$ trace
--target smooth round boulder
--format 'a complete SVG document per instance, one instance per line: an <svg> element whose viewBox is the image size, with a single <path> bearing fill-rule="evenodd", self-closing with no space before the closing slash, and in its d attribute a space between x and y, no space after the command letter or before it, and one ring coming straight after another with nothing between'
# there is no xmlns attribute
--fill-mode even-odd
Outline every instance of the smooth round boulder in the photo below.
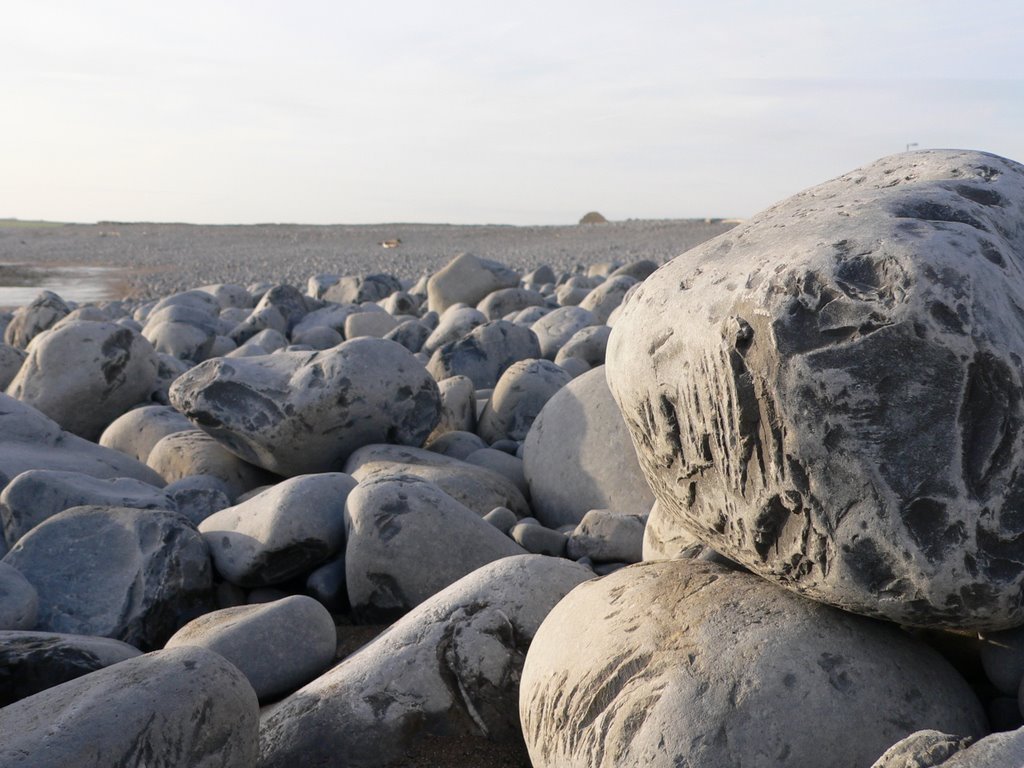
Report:
<svg viewBox="0 0 1024 768"><path fill-rule="evenodd" d="M460 303L475 305L495 290L519 286L520 274L497 262L480 258L468 253L462 253L455 257L441 269L432 275L427 282L427 293L428 309L440 313L453 304Z"/></svg>
<svg viewBox="0 0 1024 768"><path fill-rule="evenodd" d="M600 367L578 377L554 394L534 421L523 445L524 472L530 488L531 502L535 517L550 528L579 523L590 509L608 509L625 514L641 515L648 513L654 499L639 466L628 432L606 383L604 368Z"/></svg>
<svg viewBox="0 0 1024 768"><path fill-rule="evenodd" d="M561 367L547 360L524 360L513 364L503 373L481 413L477 429L479 435L490 444L502 439L524 440L538 414L554 394L571 381L572 377Z"/></svg>
<svg viewBox="0 0 1024 768"><path fill-rule="evenodd" d="M488 320L495 320L503 318L512 313L516 313L531 306L546 306L546 298L537 291L515 287L493 291L479 302L477 309L485 315Z"/></svg>
<svg viewBox="0 0 1024 768"><path fill-rule="evenodd" d="M564 344L560 348L554 359L555 363L562 366L570 359L577 359L583 361L591 368L600 366L605 364L607 343L612 329L604 324L597 326L589 326L578 331Z"/></svg>
<svg viewBox="0 0 1024 768"><path fill-rule="evenodd" d="M531 327L537 337L541 352L539 356L553 361L562 346L566 343L579 331L584 328L601 324L596 315L588 310L575 306L563 306L539 318Z"/></svg>
<svg viewBox="0 0 1024 768"><path fill-rule="evenodd" d="M174 432L159 440L153 447L147 459L147 464L167 483L173 483L185 478L195 476L207 476L222 482L230 499L236 499L243 494L278 479L264 470L245 461L230 451L214 438L197 428Z"/></svg>
<svg viewBox="0 0 1024 768"><path fill-rule="evenodd" d="M193 424L174 408L166 405L150 405L130 410L112 421L99 438L99 444L130 456L145 464L148 459L150 452L159 440L170 434L194 429Z"/></svg>
<svg viewBox="0 0 1024 768"><path fill-rule="evenodd" d="M0 560L0 630L32 630L37 622L39 598L35 588L15 566Z"/></svg>
<svg viewBox="0 0 1024 768"><path fill-rule="evenodd" d="M318 601L303 595L293 595L283 599L257 605L238 606L208 613L191 621L175 633L165 644L167 649L185 646L206 648L219 654L236 666L245 676L261 701L267 701L294 690L311 681L328 668L333 660L337 643L335 626L330 614Z"/></svg>
<svg viewBox="0 0 1024 768"><path fill-rule="evenodd" d="M212 569L205 542L197 531L175 512L109 507L86 506L69 509L39 524L19 540L2 561L20 571L38 592L39 606L36 628L42 631L112 637L144 650L158 648L177 629L209 607L212 585Z"/></svg>
<svg viewBox="0 0 1024 768"><path fill-rule="evenodd" d="M1024 512L1024 395L1024 328L1020 320L1024 299L1024 235L1018 212L1024 204L1024 166L985 152L930 150L888 157L796 195L679 257L649 277L627 301L612 331L608 351L608 379L632 436L649 483L668 515L722 553L762 576L799 593L856 612L921 627L996 630L1024 623Z"/></svg>
<svg viewBox="0 0 1024 768"><path fill-rule="evenodd" d="M577 305L581 308L593 312L599 323L604 324L608 322L609 317L614 309L620 305L628 290L639 282L635 278L625 275L619 275L610 278L591 290Z"/></svg>
<svg viewBox="0 0 1024 768"><path fill-rule="evenodd" d="M614 764L618 768L699 765L706 768L784 765L796 768L859 768L875 761L891 744L917 730L929 728L976 737L986 732L985 714L970 687L938 653L895 627L811 602L752 575L701 562L678 560L632 566L576 588L549 615L531 644L521 680L520 713L532 764L538 768L570 768Z"/></svg>
<svg viewBox="0 0 1024 768"><path fill-rule="evenodd" d="M331 471L340 467L351 452L364 445L381 441L421 446L440 419L440 399L437 384L403 346L383 339L359 338L321 352L289 352L238 360L209 360L179 377L170 390L171 402L179 411L245 461L285 476Z"/></svg>
<svg viewBox="0 0 1024 768"><path fill-rule="evenodd" d="M494 387L503 373L517 361L542 357L536 335L531 330L516 325L508 321L501 320L486 323L475 328L459 340L445 344L435 350L426 368L438 380L458 375L469 377L477 389Z"/></svg>
<svg viewBox="0 0 1024 768"><path fill-rule="evenodd" d="M8 394L38 409L69 431L86 439L95 440L112 421L133 406L148 399L157 380L158 358L150 343L131 329L110 322L73 321L48 332L30 345L27 358L7 390Z"/></svg>
<svg viewBox="0 0 1024 768"><path fill-rule="evenodd" d="M201 648L178 648L135 657L47 690L0 709L0 763L7 768L103 768L144 765L148 768L251 768L256 765L259 712L257 697L240 671L219 655Z"/></svg>

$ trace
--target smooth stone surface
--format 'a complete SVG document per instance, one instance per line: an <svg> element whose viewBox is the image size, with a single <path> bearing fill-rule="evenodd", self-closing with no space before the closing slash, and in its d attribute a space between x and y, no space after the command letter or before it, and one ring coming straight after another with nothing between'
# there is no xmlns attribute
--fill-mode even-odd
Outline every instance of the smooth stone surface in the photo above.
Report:
<svg viewBox="0 0 1024 768"><path fill-rule="evenodd" d="M103 322L74 321L53 329L30 344L27 358L6 390L8 394L38 409L70 432L90 440L96 440L109 423L133 406L148 399L157 380L158 358L151 345L139 334L118 324Z"/></svg>
<svg viewBox="0 0 1024 768"><path fill-rule="evenodd" d="M538 414L551 397L571 380L571 375L551 361L535 359L521 361L513 364L503 373L480 416L477 431L489 444L501 439L524 440Z"/></svg>
<svg viewBox="0 0 1024 768"><path fill-rule="evenodd" d="M488 444L480 437L472 432L458 431L448 431L429 440L424 448L428 450L453 458L464 460L471 454L479 450L488 448Z"/></svg>
<svg viewBox="0 0 1024 768"><path fill-rule="evenodd" d="M343 304L359 304L365 302L375 302L386 298L394 292L401 290L401 284L398 278L390 274L379 273L360 276L343 276L334 284L326 288L322 297L325 301Z"/></svg>
<svg viewBox="0 0 1024 768"><path fill-rule="evenodd" d="M517 515L505 507L496 507L481 518L503 533L507 534L518 521Z"/></svg>
<svg viewBox="0 0 1024 768"><path fill-rule="evenodd" d="M474 452L465 458L466 463L485 468L501 475L513 483L525 499L529 500L529 487L526 481L523 466L523 461L515 456L500 450L492 448L485 448Z"/></svg>
<svg viewBox="0 0 1024 768"><path fill-rule="evenodd" d="M397 327L398 323L394 317L383 310L382 312L362 312L349 315L345 322L344 337L348 340L365 336L377 338L382 338Z"/></svg>
<svg viewBox="0 0 1024 768"><path fill-rule="evenodd" d="M465 376L460 375L441 379L438 384L441 401L441 415L438 423L431 434L430 439L450 431L475 432L476 426L475 390L472 380Z"/></svg>
<svg viewBox="0 0 1024 768"><path fill-rule="evenodd" d="M476 513L461 504L434 484L410 475L397 474L364 480L349 496L347 507L349 525L345 559L348 595L353 611L365 621L385 621L395 619L481 566L499 559L525 553L522 549Z"/></svg>
<svg viewBox="0 0 1024 768"><path fill-rule="evenodd" d="M147 463L165 482L172 483L187 477L198 475L209 476L223 483L230 498L234 499L251 490L271 482L275 478L263 469L246 462L230 451L214 438L199 429L191 429L170 434L158 441L150 452Z"/></svg>
<svg viewBox="0 0 1024 768"><path fill-rule="evenodd" d="M109 637L127 642L143 650L159 647L175 630L208 607L212 585L212 570L207 548L198 532L176 513L168 511L88 506L66 510L38 525L21 538L2 561L18 569L35 588L39 597L38 630Z"/></svg>
<svg viewBox="0 0 1024 768"><path fill-rule="evenodd" d="M156 472L134 459L64 431L55 422L32 407L0 392L0 481L5 483L24 471L35 469L48 469L79 472L102 478L130 477L160 487L165 483Z"/></svg>
<svg viewBox="0 0 1024 768"><path fill-rule="evenodd" d="M596 315L588 310L574 306L563 306L539 318L531 327L537 337L540 348L540 353L537 357L542 357L553 361L562 346L566 343L580 330L586 327L601 324Z"/></svg>
<svg viewBox="0 0 1024 768"><path fill-rule="evenodd" d="M427 283L427 293L428 309L440 313L453 304L464 303L474 306L490 293L498 289L518 287L520 275L504 265L494 261L480 258L468 253L462 253L453 258L450 262L431 276Z"/></svg>
<svg viewBox="0 0 1024 768"><path fill-rule="evenodd" d="M223 482L211 476L194 475L184 477L165 486L164 491L170 499L174 508L194 526L198 526L204 520L213 514L231 505L231 500L228 495L229 490Z"/></svg>
<svg viewBox="0 0 1024 768"><path fill-rule="evenodd" d="M194 425L184 416L175 409L166 405L149 405L128 411L110 423L99 438L99 444L125 454L145 463L148 459L151 450L160 439L176 432L194 429Z"/></svg>
<svg viewBox="0 0 1024 768"><path fill-rule="evenodd" d="M442 345L435 350L426 368L438 380L457 375L464 375L471 379L476 389L494 387L503 373L515 362L541 357L541 350L535 334L530 330L504 320L499 320L486 323L475 328L459 340Z"/></svg>
<svg viewBox="0 0 1024 768"><path fill-rule="evenodd" d="M530 553L555 557L561 557L566 555L567 537L564 533L538 525L521 522L512 526L508 532L510 538Z"/></svg>
<svg viewBox="0 0 1024 768"><path fill-rule="evenodd" d="M606 509L595 509L588 512L570 535L567 546L567 556L574 560L586 556L595 562L614 562L637 563L643 559L643 546L646 518L638 515L625 515Z"/></svg>
<svg viewBox="0 0 1024 768"><path fill-rule="evenodd" d="M176 381L170 392L172 404L192 421L246 461L286 476L337 470L352 451L366 444L381 442L421 445L436 425L440 412L440 397L436 383L404 347L388 340L361 338L318 353L288 352L242 360L211 360L196 366Z"/></svg>
<svg viewBox="0 0 1024 768"><path fill-rule="evenodd" d="M996 630L1024 623L1023 474L1015 470L1024 456L1023 354L1024 238L1019 212L1024 205L1024 166L993 155L953 149L897 154L800 193L671 262L645 281L625 305L608 342L608 379L629 427L648 480L668 514L724 554L785 587L845 609L910 625Z"/></svg>
<svg viewBox="0 0 1024 768"><path fill-rule="evenodd" d="M622 302L628 290L637 284L638 280L632 277L624 275L619 275L608 279L590 291L579 303L579 307L590 311L594 314L600 324L606 324L613 310Z"/></svg>
<svg viewBox="0 0 1024 768"><path fill-rule="evenodd" d="M522 660L537 628L554 605L574 586L592 576L589 570L568 561L540 556L508 557L480 568L416 608L369 645L265 713L260 734L260 768L283 768L298 765L344 765L354 768L391 765L414 757L425 734L432 733L445 740L468 734L504 744L521 740L516 705Z"/></svg>
<svg viewBox="0 0 1024 768"><path fill-rule="evenodd" d="M871 765L892 743L924 727L977 737L986 731L984 713L969 686L938 653L892 626L810 602L754 576L695 561L671 561L631 566L577 588L551 612L534 639L522 675L520 705L524 735L534 767L699 765L706 768L774 765L849 768Z"/></svg>
<svg viewBox="0 0 1024 768"><path fill-rule="evenodd" d="M296 689L312 680L329 667L334 657L337 641L334 623L328 611L315 599L301 595L294 595L274 602L224 609L208 613L191 621L172 636L164 647L198 646L218 653L237 667L245 676L262 702Z"/></svg>
<svg viewBox="0 0 1024 768"><path fill-rule="evenodd" d="M607 344L612 329L605 325L597 325L580 329L561 346L554 359L555 363L562 366L571 358L581 360L592 368L600 366L605 364Z"/></svg>
<svg viewBox="0 0 1024 768"><path fill-rule="evenodd" d="M36 589L16 567L0 560L0 630L31 630L36 626L38 613L39 599Z"/></svg>
<svg viewBox="0 0 1024 768"><path fill-rule="evenodd" d="M550 528L578 523L590 509L610 509L626 514L646 514L655 500L638 463L625 424L610 393L602 366L576 378L552 396L534 422L523 444L524 469L531 493L531 503L536 517Z"/></svg>
<svg viewBox="0 0 1024 768"><path fill-rule="evenodd" d="M350 609L347 592L345 568L344 550L341 553L315 569L309 574L305 582L305 589L308 594L319 602L332 614L348 613Z"/></svg>
<svg viewBox="0 0 1024 768"><path fill-rule="evenodd" d="M516 313L531 306L546 306L546 298L537 291L514 287L510 287L491 292L478 303L477 309L485 315L488 320L495 320L503 318L512 313Z"/></svg>
<svg viewBox="0 0 1024 768"><path fill-rule="evenodd" d="M438 318L437 325L432 330L422 346L422 351L431 354L439 347L462 338L475 328L488 322L488 317L475 308L459 304L448 307Z"/></svg>
<svg viewBox="0 0 1024 768"><path fill-rule="evenodd" d="M345 501L357 481L342 473L323 473L296 477L284 481L241 503L212 514L199 524L198 529L207 543L217 571L227 580L244 587L259 587L279 584L306 573L341 549L345 541Z"/></svg>
<svg viewBox="0 0 1024 768"><path fill-rule="evenodd" d="M108 638L32 631L0 631L0 708L14 702L108 666L141 655L140 651L129 644Z"/></svg>
<svg viewBox="0 0 1024 768"><path fill-rule="evenodd" d="M397 326L385 334L384 338L400 344L411 352L415 353L421 350L430 333L429 329L421 322L415 319L410 319L402 322Z"/></svg>
<svg viewBox="0 0 1024 768"><path fill-rule="evenodd" d="M518 487L503 475L484 467L422 449L383 445L371 445L358 450L349 458L344 470L360 482L383 475L402 474L413 475L436 484L446 493L481 516L497 506L505 506L520 516L529 515L530 508Z"/></svg>
<svg viewBox="0 0 1024 768"><path fill-rule="evenodd" d="M126 507L141 509L177 509L163 489L129 478L95 478L84 473L47 470L31 470L14 477L0 493L0 520L6 540L12 546L33 527L56 514L72 507L87 505Z"/></svg>
<svg viewBox="0 0 1024 768"><path fill-rule="evenodd" d="M143 766L147 768L251 768L256 764L259 717L257 698L242 674L218 654L199 648L182 648L148 654L110 666L45 691L0 709L0 765L12 768L110 768L114 766Z"/></svg>
<svg viewBox="0 0 1024 768"><path fill-rule="evenodd" d="M15 347L4 344L0 344L0 390L5 390L10 383L15 377L27 355L24 351Z"/></svg>

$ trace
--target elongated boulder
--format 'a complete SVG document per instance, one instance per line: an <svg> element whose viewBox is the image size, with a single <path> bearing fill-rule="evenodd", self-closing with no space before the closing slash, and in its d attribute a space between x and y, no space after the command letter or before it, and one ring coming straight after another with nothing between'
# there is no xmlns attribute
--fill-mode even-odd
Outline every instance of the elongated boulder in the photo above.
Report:
<svg viewBox="0 0 1024 768"><path fill-rule="evenodd" d="M521 742L516 704L524 655L538 627L551 609L572 587L593 576L589 569L562 559L526 555L498 560L467 575L405 616L374 642L264 713L260 736L260 768L280 768L297 765L339 765L360 768L410 764L430 733L443 743L469 735L511 745Z"/></svg>
<svg viewBox="0 0 1024 768"><path fill-rule="evenodd" d="M436 383L409 351L397 343L381 339L360 338L321 352L286 352L250 358L209 360L185 373L171 386L170 402L198 426L244 460L285 476L331 471L340 467L351 452L365 444L383 442L422 445L440 418L440 397Z"/></svg>
<svg viewBox="0 0 1024 768"><path fill-rule="evenodd" d="M534 768L655 768L688 765L716 768L784 765L790 768L860 768L877 759L891 744L917 730L929 728L976 737L986 731L983 710L968 685L938 653L896 627L837 610L783 591L755 576L696 561L678 560L632 566L577 588L552 611L536 635L524 665L519 706L525 738Z"/></svg>
<svg viewBox="0 0 1024 768"><path fill-rule="evenodd" d="M1024 389L1024 312L1024 166L988 153L942 150L893 156L796 195L720 237L682 255L647 279L626 302L610 334L607 376L665 520L697 534L714 549L790 589L853 611L918 626L994 629L1024 623L1024 472Z"/></svg>
<svg viewBox="0 0 1024 768"><path fill-rule="evenodd" d="M110 768L114 766L146 766L150 768L250 768L255 764L259 715L257 697L241 672L219 655L203 648L179 648L136 657L73 680L0 709L0 765L12 768Z"/></svg>

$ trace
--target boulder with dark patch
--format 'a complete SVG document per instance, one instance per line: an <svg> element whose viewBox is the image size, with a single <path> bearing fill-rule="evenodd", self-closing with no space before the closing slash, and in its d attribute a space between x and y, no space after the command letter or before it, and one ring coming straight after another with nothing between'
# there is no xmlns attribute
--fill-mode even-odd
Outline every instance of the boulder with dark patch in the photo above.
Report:
<svg viewBox="0 0 1024 768"><path fill-rule="evenodd" d="M1024 622L1024 473L1017 471L1024 457L1024 227L1024 166L991 154L937 149L888 157L784 201L716 239L687 252L649 277L626 302L614 326L608 349L608 379L666 520L695 533L716 550L781 585L848 610L917 626L999 629Z"/></svg>
<svg viewBox="0 0 1024 768"><path fill-rule="evenodd" d="M469 377L477 389L494 387L501 376L511 365L521 360L541 357L541 350L536 336L531 330L504 320L499 320L480 325L458 340L444 344L435 350L427 367L431 374L438 380L458 375Z"/></svg>

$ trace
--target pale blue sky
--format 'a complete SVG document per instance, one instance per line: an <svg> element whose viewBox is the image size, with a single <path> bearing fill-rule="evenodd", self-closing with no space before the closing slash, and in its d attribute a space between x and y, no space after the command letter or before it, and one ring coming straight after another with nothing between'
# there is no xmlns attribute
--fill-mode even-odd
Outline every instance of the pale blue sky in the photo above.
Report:
<svg viewBox="0 0 1024 768"><path fill-rule="evenodd" d="M350 223L405 221L468 223L571 223L593 208L612 219L747 216L786 196L916 142L921 146L986 149L1024 162L1024 5L1008 0L895 0L856 2L600 2L432 2L144 0L18 0L6 4L0 29L0 142L0 216L81 221L106 219L241 223L263 222Z"/></svg>

